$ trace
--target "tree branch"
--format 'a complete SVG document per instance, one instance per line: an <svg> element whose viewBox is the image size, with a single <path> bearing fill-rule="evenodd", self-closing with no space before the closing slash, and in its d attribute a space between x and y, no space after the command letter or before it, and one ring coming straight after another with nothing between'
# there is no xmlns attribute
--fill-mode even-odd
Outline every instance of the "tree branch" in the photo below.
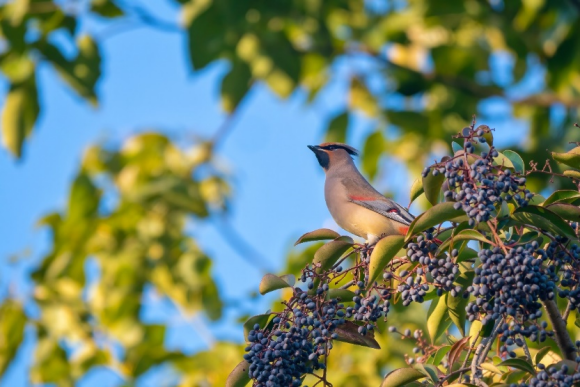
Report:
<svg viewBox="0 0 580 387"><path fill-rule="evenodd" d="M543 302L547 313L554 329L556 342L561 351L564 358L570 360L575 361L577 349L571 339L567 329L566 324L561 315L556 303L552 300L547 300Z"/></svg>

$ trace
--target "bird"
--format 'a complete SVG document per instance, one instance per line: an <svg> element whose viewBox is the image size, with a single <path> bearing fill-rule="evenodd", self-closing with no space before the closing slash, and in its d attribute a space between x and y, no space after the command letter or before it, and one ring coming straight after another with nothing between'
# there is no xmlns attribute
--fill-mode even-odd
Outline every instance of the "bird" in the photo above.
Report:
<svg viewBox="0 0 580 387"><path fill-rule="evenodd" d="M410 225L415 217L404 207L379 193L361 174L354 163L353 156L358 156L359 152L354 148L346 144L334 142L326 142L319 145L307 145L314 154L325 173L325 199L329 212L337 224L345 230L366 240L367 245L371 246L384 237L392 235L406 235Z"/></svg>

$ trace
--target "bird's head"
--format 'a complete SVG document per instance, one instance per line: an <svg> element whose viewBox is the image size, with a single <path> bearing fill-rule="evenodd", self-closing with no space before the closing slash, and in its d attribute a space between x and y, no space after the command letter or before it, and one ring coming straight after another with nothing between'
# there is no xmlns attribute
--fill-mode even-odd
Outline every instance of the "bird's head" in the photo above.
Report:
<svg viewBox="0 0 580 387"><path fill-rule="evenodd" d="M332 143L328 142L317 145L309 145L308 148L314 152L321 167L327 172L332 166L337 165L344 161L351 162L351 156L358 156L358 151L354 148L345 144L339 143Z"/></svg>

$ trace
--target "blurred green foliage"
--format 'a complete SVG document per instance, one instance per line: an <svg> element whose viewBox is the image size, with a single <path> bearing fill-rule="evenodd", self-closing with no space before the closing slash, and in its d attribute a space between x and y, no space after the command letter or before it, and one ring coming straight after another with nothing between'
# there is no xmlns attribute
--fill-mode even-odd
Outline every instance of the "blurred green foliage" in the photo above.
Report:
<svg viewBox="0 0 580 387"><path fill-rule="evenodd" d="M379 176L381 159L386 153L403 161L415 175L433 152L449 151L448 138L478 113L482 102L494 97L530 126L526 141L518 151L526 161L547 159L546 148L557 150L578 137L570 129L580 107L580 4L577 0L445 1L282 0L269 2L228 0L176 0L182 11L183 25L176 28L187 37L192 72L218 62L229 62L229 69L220 86L224 111L233 112L255 84L264 83L281 98L300 90L307 92L311 103L326 85L337 80L349 85L343 110L327 118L326 138L337 142L346 140L353 114L365 114L377 125L364 142L362 168L371 177ZM27 316L18 300L6 299L0 307L0 372L4 372L22 341L25 325L33 325L38 339L31 380L68 386L92 368L104 364L118 371L129 383L155 365L170 363L184 375L183 386L224 385L226 371L237 364L241 350L236 344L220 343L207 352L190 357L163 348L165 326L144 324L139 317L144 295L151 289L174 303L185 314L203 312L212 319L220 319L223 306L211 274L211 260L185 231L186 221L200 221L227 208L228 180L213 162L211 144L198 143L189 149L181 149L159 134L151 133L132 138L120 149L97 145L87 152L70 191L67 208L43 218L40 223L52 230L53 244L32 277L38 316ZM2 143L15 157L19 158L45 103L38 99L37 64L48 62L69 89L96 106L102 59L99 38L79 34L77 26L86 13L116 24L131 16L155 29L155 16L116 0L92 0L81 6L76 2L44 0L15 0L0 4L0 71L10 83L1 114ZM386 335L376 335L382 347L391 350L371 351L338 343L332 368L336 387L378 385L387 366L403 365L402 354L410 350L404 342L391 347ZM408 308L406 313L392 313L395 325L426 328L422 314ZM313 246L303 252L290 254L286 273L296 273L312 258ZM493 78L492 57L507 57L509 72L501 82ZM519 96L513 91L529 76L541 77L533 94ZM83 267L89 258L97 263L100 275L89 285ZM556 106L563 111L564 120L556 126L552 117ZM73 55L67 55L54 37L75 48ZM339 60L350 68L346 80L337 70ZM124 349L121 359L113 354L113 345ZM360 59L368 65L355 65Z"/></svg>

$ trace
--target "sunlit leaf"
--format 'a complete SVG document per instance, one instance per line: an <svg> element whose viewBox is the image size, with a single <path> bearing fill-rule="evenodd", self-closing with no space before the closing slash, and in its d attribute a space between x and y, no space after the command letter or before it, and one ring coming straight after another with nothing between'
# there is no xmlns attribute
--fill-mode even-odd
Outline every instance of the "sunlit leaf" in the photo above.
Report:
<svg viewBox="0 0 580 387"><path fill-rule="evenodd" d="M552 193L542 204L542 206L546 207L552 204L559 203L571 203L580 198L580 192L573 190L557 190Z"/></svg>
<svg viewBox="0 0 580 387"><path fill-rule="evenodd" d="M342 257L344 253L352 247L353 243L352 239L348 237L340 237L340 238L327 243L317 250L314 256L313 263L316 264L320 264L320 270L327 270Z"/></svg>
<svg viewBox="0 0 580 387"><path fill-rule="evenodd" d="M423 373L413 368L400 368L402 369L397 369L387 374L380 387L402 387L407 385L411 382L418 380L425 377Z"/></svg>
<svg viewBox="0 0 580 387"><path fill-rule="evenodd" d="M371 254L369 266L369 285L370 287L379 276L387 265L395 256L404 245L404 236L393 235L392 236L388 236L378 241Z"/></svg>
<svg viewBox="0 0 580 387"><path fill-rule="evenodd" d="M575 232L567 222L553 212L543 207L533 206L529 205L525 207L519 208L512 214L512 218L527 225L531 225L552 233L555 235L559 235L563 234L571 237L576 238Z"/></svg>
<svg viewBox="0 0 580 387"><path fill-rule="evenodd" d="M558 162L580 170L580 147L577 147L565 153L560 153L552 152L552 157Z"/></svg>
<svg viewBox="0 0 580 387"><path fill-rule="evenodd" d="M410 203L414 202L423 192L424 194L423 184L422 179L417 178L413 183L410 192Z"/></svg>
<svg viewBox="0 0 580 387"><path fill-rule="evenodd" d="M24 330L27 322L27 318L21 306L15 301L6 299L0 307L0 336L3 338L0 341L0 375L4 375L4 373L16 354L24 337Z"/></svg>
<svg viewBox="0 0 580 387"><path fill-rule="evenodd" d="M454 203L450 202L444 202L436 205L417 217L410 226L405 239L407 241L412 238L412 236L418 233L441 223L455 218L465 214L461 209L457 210L453 208Z"/></svg>
<svg viewBox="0 0 580 387"><path fill-rule="evenodd" d="M237 365L232 371L227 378L226 387L243 387L247 385L250 381L249 372L249 368L250 364L244 360Z"/></svg>
<svg viewBox="0 0 580 387"><path fill-rule="evenodd" d="M525 172L525 165L520 155L517 153L513 151L509 150L506 150L502 152L504 156L508 158L512 163L516 171L516 172L523 173Z"/></svg>
<svg viewBox="0 0 580 387"><path fill-rule="evenodd" d="M340 234L334 231L329 229L324 228L309 232L303 235L295 242L295 246L301 243L313 241L327 240L331 240L340 237Z"/></svg>
<svg viewBox="0 0 580 387"><path fill-rule="evenodd" d="M422 182L425 195L427 199L431 204L436 205L439 201L440 194L442 185L445 179L444 174L438 173L436 177L431 172L427 174L427 176L422 178Z"/></svg>
<svg viewBox="0 0 580 387"><path fill-rule="evenodd" d="M480 233L474 230L467 229L461 231L457 234L448 239L441 244L438 249L438 254L444 251L452 244L463 241L472 240L476 240L485 243L490 244L494 244Z"/></svg>
<svg viewBox="0 0 580 387"><path fill-rule="evenodd" d="M267 273L269 274L264 275L261 281L259 286L259 290L260 294L264 295L270 292L280 289L290 287L292 286L287 282L281 278L273 274Z"/></svg>
<svg viewBox="0 0 580 387"><path fill-rule="evenodd" d="M446 299L447 295L442 296L431 301L431 305L427 314L427 326L430 339L433 344L441 334L448 328L451 323L451 320L448 314L448 308L446 303Z"/></svg>
<svg viewBox="0 0 580 387"><path fill-rule="evenodd" d="M498 364L498 366L505 366L515 368L526 372L532 375L535 375L536 373L534 366L528 362L528 361L521 358L515 358L513 359L509 359L505 360Z"/></svg>

